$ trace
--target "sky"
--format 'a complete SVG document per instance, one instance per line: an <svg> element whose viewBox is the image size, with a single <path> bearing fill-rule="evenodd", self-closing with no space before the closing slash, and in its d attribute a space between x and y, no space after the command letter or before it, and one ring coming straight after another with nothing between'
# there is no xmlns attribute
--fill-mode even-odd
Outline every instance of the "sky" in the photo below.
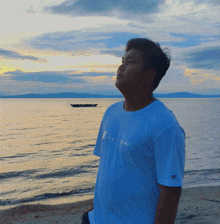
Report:
<svg viewBox="0 0 220 224"><path fill-rule="evenodd" d="M0 0L0 95L19 95L33 93L38 94L68 92L80 92L110 94L120 94L115 85L116 72L125 52L125 45L129 39L138 37L147 38L159 43L163 49L167 48L171 51L172 58L170 67L155 93L188 92L202 94L220 94L220 0L127 0L94 0L90 1L86 0Z"/></svg>

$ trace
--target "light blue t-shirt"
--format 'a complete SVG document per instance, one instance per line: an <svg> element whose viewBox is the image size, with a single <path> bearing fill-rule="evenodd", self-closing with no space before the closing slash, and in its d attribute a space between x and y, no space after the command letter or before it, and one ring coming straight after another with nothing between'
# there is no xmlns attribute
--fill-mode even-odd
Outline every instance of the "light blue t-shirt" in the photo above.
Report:
<svg viewBox="0 0 220 224"><path fill-rule="evenodd" d="M124 100L112 105L107 109L103 117L97 139L93 154L100 157L100 162L97 177L94 195L94 208L89 214L89 219L91 224L153 224L154 222L157 204L159 197L160 191L158 183L162 185L176 187L181 187L184 173L185 153L185 133L172 112L159 100L155 101L141 110L130 112L123 110Z"/></svg>

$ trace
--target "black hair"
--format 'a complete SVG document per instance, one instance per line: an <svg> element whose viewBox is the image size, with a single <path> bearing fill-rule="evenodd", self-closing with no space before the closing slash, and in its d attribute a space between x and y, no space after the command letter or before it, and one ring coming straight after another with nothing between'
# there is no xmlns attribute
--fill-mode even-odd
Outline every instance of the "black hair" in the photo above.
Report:
<svg viewBox="0 0 220 224"><path fill-rule="evenodd" d="M127 43L126 48L126 52L127 52L131 49L141 50L144 53L143 56L144 69L147 69L152 68L156 71L156 76L153 81L153 89L155 90L158 86L161 80L164 76L170 65L171 58L171 54L170 53L167 49L162 50L159 43L158 43L146 38L133 38L135 39L130 39Z"/></svg>

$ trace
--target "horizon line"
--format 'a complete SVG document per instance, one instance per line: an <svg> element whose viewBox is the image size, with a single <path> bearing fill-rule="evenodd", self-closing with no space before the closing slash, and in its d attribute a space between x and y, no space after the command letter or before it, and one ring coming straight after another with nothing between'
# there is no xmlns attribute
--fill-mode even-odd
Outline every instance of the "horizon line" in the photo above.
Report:
<svg viewBox="0 0 220 224"><path fill-rule="evenodd" d="M82 93L72 92L62 92L58 93L30 93L18 95L0 95L0 98L43 98L66 98L63 96L64 97L59 97L59 95L69 95L65 97L70 98L92 98L92 96L97 96L99 99L99 97L108 98L114 97L115 98L124 98L123 95L119 95L111 94L105 95L97 93L88 93L80 92ZM201 97L208 98L208 97L212 98L216 98L220 97L220 94L215 94L210 95L197 93L183 92L176 92L172 93L157 93L153 94L161 97L166 96L174 98L174 94L176 98L187 98L187 97L191 98L195 97L197 98ZM69 96L72 95L73 93L73 97Z"/></svg>

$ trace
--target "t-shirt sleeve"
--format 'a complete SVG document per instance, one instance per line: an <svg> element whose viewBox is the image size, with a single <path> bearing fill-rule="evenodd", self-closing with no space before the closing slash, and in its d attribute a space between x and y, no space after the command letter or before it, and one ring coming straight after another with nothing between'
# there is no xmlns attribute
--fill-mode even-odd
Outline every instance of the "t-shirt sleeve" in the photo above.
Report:
<svg viewBox="0 0 220 224"><path fill-rule="evenodd" d="M100 157L101 150L102 148L102 139L104 132L103 134L103 129L105 117L105 114L104 114L101 122L97 138L95 146L93 152L93 154L99 157Z"/></svg>
<svg viewBox="0 0 220 224"><path fill-rule="evenodd" d="M173 126L164 130L156 139L153 144L154 148L154 152L156 165L157 179L158 183L165 186L176 187L181 187L183 184L184 169L185 161L185 133L183 129L179 126Z"/></svg>

